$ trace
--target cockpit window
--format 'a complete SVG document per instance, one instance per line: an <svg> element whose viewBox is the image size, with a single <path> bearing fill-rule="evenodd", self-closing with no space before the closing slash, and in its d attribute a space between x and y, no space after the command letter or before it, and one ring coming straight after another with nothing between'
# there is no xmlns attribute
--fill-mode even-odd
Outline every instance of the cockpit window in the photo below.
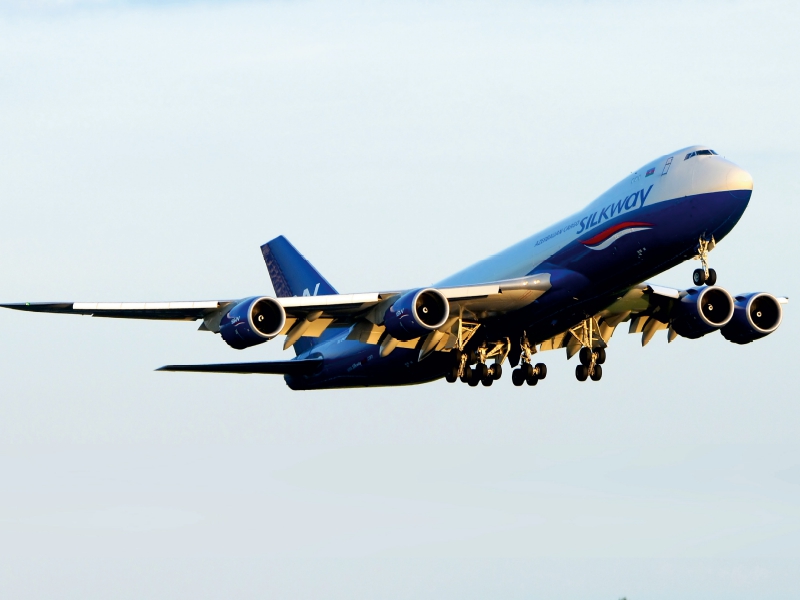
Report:
<svg viewBox="0 0 800 600"><path fill-rule="evenodd" d="M684 160L687 160L695 156L700 155L718 155L718 153L713 150L709 149L705 149L689 153L686 155Z"/></svg>

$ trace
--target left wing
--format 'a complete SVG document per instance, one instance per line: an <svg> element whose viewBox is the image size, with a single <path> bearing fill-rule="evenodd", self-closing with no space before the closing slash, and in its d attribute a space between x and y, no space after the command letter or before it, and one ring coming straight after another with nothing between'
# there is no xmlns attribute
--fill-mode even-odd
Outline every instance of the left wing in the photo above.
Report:
<svg viewBox="0 0 800 600"><path fill-rule="evenodd" d="M397 299L412 292L390 291L369 293L269 298L285 311L285 320L279 334L287 336L285 347L289 347L301 337L318 337L330 326L348 326L357 325L354 339L375 343L384 334L384 316ZM252 299L182 302L91 302L28 303L0 304L4 308L34 312L87 315L95 317L189 321L204 320L199 329L219 333L222 319L235 307ZM461 318L479 319L516 310L534 301L550 288L550 276L546 272L532 276L477 285L440 288L434 291L441 294L447 302L450 316L439 329L445 335L451 331L455 322Z"/></svg>
<svg viewBox="0 0 800 600"><path fill-rule="evenodd" d="M103 303L97 302L91 303L71 302L0 304L0 307L23 311L68 314L86 315L99 317L188 321L200 319L234 302L229 301L169 302L147 302L139 303L129 302Z"/></svg>

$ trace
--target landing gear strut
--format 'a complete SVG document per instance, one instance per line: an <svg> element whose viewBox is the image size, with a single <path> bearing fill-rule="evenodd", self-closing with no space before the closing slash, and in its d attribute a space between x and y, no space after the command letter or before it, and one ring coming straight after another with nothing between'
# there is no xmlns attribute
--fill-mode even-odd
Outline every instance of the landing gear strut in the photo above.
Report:
<svg viewBox="0 0 800 600"><path fill-rule="evenodd" d="M484 343L474 351L474 357L477 363L473 371L473 375L483 386L488 387L492 385L494 381L500 379L502 375L502 363L507 356L510 349L510 342L507 338L496 342L490 347ZM487 366L486 361L491 358L495 360L494 364Z"/></svg>
<svg viewBox="0 0 800 600"><path fill-rule="evenodd" d="M473 369L470 368L470 364L476 362L477 359L473 352L469 353L465 352L465 347L480 326L479 323L468 322L463 320L463 318L459 318L456 345L456 347L453 353L454 357L453 365L450 370L446 373L445 378L447 382L452 383L458 380L471 386L477 385L480 381Z"/></svg>
<svg viewBox="0 0 800 600"><path fill-rule="evenodd" d="M445 375L445 379L451 383L460 380L472 387L481 384L486 387L491 386L495 380L500 379L502 375L502 364L508 355L510 348L510 340L507 338L488 344L484 342L478 347L468 352L465 351L465 347L478 328L479 324L459 320L454 365ZM494 358L494 364L488 365L486 360ZM469 365L475 364L474 369Z"/></svg>
<svg viewBox="0 0 800 600"><path fill-rule="evenodd" d="M542 363L532 364L532 358L536 351L535 346L530 344L525 334L520 341L520 345L522 350L521 363L519 367L512 372L512 383L516 386L522 386L525 382L530 386L535 386L539 380L544 379L547 374L547 367Z"/></svg>
<svg viewBox="0 0 800 600"><path fill-rule="evenodd" d="M600 342L605 343L595 318L587 318L578 326L569 330L573 337L568 346L568 358L572 356L569 352L570 347L581 346L579 353L580 364L576 366L575 375L577 380L583 382L590 378L594 381L599 381L602 377L603 370L601 366L606 361L606 351L604 347L594 347L598 337Z"/></svg>
<svg viewBox="0 0 800 600"><path fill-rule="evenodd" d="M715 241L713 235L710 241L700 237L697 249L697 254L693 259L701 261L702 268L695 269L693 273L693 285L700 286L704 284L711 286L716 284L717 278L716 271L708 266L708 254L715 246Z"/></svg>

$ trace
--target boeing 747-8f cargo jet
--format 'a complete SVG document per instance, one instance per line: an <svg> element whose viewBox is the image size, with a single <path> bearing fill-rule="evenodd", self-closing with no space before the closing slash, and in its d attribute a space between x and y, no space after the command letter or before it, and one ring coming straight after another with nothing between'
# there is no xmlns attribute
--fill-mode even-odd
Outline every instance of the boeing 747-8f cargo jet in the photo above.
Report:
<svg viewBox="0 0 800 600"><path fill-rule="evenodd" d="M18 310L123 318L203 321L199 329L217 334L232 348L242 350L285 335L284 348L294 347L295 358L283 361L164 366L163 371L282 374L288 386L296 390L417 384L443 378L487 387L500 378L507 360L513 369L512 380L515 385L534 385L548 373L545 364L534 361L541 352L565 347L567 357L580 356L574 373L579 381L600 381L608 343L617 326L627 321L630 333L641 333L643 346L662 328L671 342L677 336L694 339L719 330L731 343L746 344L774 332L781 324L783 299L763 291L732 295L716 283L716 272L708 266L708 252L734 228L750 201L753 183L747 172L705 146L692 146L655 159L612 187L579 212L518 243L429 287L342 295L282 236L261 246L276 297L255 296L242 299L195 302L115 303L30 303L1 305ZM703 265L694 271L692 288L674 289L642 282L682 262L695 258Z"/></svg>

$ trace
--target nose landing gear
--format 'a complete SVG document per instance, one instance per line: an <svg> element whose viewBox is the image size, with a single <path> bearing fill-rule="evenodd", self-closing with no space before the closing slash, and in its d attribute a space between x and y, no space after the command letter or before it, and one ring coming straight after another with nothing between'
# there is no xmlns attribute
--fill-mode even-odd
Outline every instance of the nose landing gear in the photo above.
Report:
<svg viewBox="0 0 800 600"><path fill-rule="evenodd" d="M715 241L712 235L710 241L700 237L698 242L697 253L693 260L700 260L702 267L693 271L693 285L700 286L704 284L711 286L716 284L717 278L716 271L708 266L708 256L710 252L715 246Z"/></svg>

